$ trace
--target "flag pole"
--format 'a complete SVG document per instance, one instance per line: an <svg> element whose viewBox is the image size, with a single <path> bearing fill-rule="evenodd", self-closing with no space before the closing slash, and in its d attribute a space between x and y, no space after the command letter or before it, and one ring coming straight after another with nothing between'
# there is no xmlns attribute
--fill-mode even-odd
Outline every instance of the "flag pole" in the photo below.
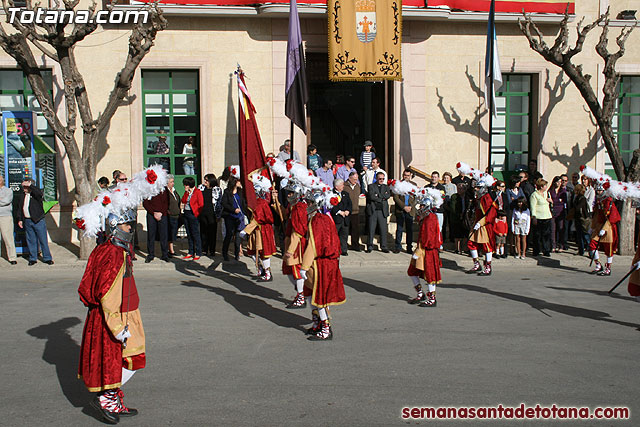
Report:
<svg viewBox="0 0 640 427"><path fill-rule="evenodd" d="M293 154L294 150L294 123L291 119L290 124L290 159L292 159L294 158Z"/></svg>
<svg viewBox="0 0 640 427"><path fill-rule="evenodd" d="M491 9L489 19L492 22L490 48L490 73L489 80L490 84L489 111L490 115L489 119L488 161L488 171L491 171L492 142L493 117L494 115L494 51L495 17L494 0L491 1Z"/></svg>

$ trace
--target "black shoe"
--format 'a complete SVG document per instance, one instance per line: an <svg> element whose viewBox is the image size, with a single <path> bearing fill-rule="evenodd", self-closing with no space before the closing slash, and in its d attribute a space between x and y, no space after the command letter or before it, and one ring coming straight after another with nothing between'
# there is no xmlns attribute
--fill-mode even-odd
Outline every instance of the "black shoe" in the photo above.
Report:
<svg viewBox="0 0 640 427"><path fill-rule="evenodd" d="M550 253L549 252L545 252L544 254L543 252L543 256L548 257L550 257Z"/></svg>
<svg viewBox="0 0 640 427"><path fill-rule="evenodd" d="M381 252L385 253L389 253L390 251L389 250L385 248L386 249L382 249Z"/></svg>
<svg viewBox="0 0 640 427"><path fill-rule="evenodd" d="M400 252L400 249L399 248L395 248L394 250L393 248L393 253L396 254Z"/></svg>
<svg viewBox="0 0 640 427"><path fill-rule="evenodd" d="M238 254L236 254L234 258L237 262L238 261L240 260L240 255Z"/></svg>
<svg viewBox="0 0 640 427"><path fill-rule="evenodd" d="M138 415L139 411L137 409L133 408L126 408L119 412L119 416L122 417L129 417L133 416Z"/></svg>
<svg viewBox="0 0 640 427"><path fill-rule="evenodd" d="M44 261L45 264L52 265L54 264L54 261L52 260L47 260L49 261Z"/></svg>
<svg viewBox="0 0 640 427"><path fill-rule="evenodd" d="M372 252L372 248L369 248L365 249L366 254L367 253L371 253Z"/></svg>
<svg viewBox="0 0 640 427"><path fill-rule="evenodd" d="M342 256L348 256L348 252L344 251L346 252L342 252L341 255Z"/></svg>
<svg viewBox="0 0 640 427"><path fill-rule="evenodd" d="M223 261L228 262L231 260L229 258L228 255L224 255L223 257Z"/></svg>
<svg viewBox="0 0 640 427"><path fill-rule="evenodd" d="M413 250L411 248L407 248L406 251L407 254L413 254Z"/></svg>
<svg viewBox="0 0 640 427"><path fill-rule="evenodd" d="M155 258L152 256L147 256L145 259L145 263L149 263Z"/></svg>
<svg viewBox="0 0 640 427"><path fill-rule="evenodd" d="M161 260L165 262L169 262L169 256L165 256L167 257L161 257Z"/></svg>
<svg viewBox="0 0 640 427"><path fill-rule="evenodd" d="M31 266L35 265L37 262L38 261L29 261L28 265Z"/></svg>
<svg viewBox="0 0 640 427"><path fill-rule="evenodd" d="M103 421L108 424L118 424L120 420L118 413L108 411L102 408L100 404L98 396L97 395L91 403L90 406L97 410L100 414Z"/></svg>
<svg viewBox="0 0 640 427"><path fill-rule="evenodd" d="M17 261L9 261L11 265L16 265L17 263Z"/></svg>

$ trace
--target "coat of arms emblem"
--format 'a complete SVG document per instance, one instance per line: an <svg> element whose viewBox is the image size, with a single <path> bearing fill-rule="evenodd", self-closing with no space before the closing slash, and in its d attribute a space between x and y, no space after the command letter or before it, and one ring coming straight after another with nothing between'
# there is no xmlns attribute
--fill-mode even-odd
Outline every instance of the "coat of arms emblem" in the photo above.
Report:
<svg viewBox="0 0 640 427"><path fill-rule="evenodd" d="M358 39L364 43L370 43L375 39L377 31L376 14L376 0L356 0L355 10L356 10L355 16L356 20L356 30Z"/></svg>

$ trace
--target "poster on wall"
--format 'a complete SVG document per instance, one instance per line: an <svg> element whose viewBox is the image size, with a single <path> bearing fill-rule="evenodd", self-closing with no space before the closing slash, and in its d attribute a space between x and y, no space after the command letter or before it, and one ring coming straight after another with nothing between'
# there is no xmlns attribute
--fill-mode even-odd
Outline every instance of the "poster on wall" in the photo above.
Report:
<svg viewBox="0 0 640 427"><path fill-rule="evenodd" d="M33 154L33 113L28 111L2 111L2 123L5 159L4 160L6 185L14 191L19 191L21 187L21 183L27 178L34 178L35 170L35 157Z"/></svg>

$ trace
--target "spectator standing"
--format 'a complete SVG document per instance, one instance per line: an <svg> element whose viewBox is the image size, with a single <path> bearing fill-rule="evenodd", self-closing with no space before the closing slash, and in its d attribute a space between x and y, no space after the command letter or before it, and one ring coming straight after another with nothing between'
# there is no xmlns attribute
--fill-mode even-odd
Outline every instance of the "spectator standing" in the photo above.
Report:
<svg viewBox="0 0 640 427"><path fill-rule="evenodd" d="M362 192L358 177L358 173L356 171L352 171L349 176L348 180L345 184L344 191L348 192L351 202L352 209L350 216L350 225L351 245L351 249L360 253L360 217L359 213L360 209L359 204L359 199Z"/></svg>
<svg viewBox="0 0 640 427"><path fill-rule="evenodd" d="M561 174L561 186L566 192L565 216L564 221L564 226L563 245L562 250L568 250L569 235L571 234L571 228L574 226L573 221L574 211L572 208L573 195L574 187L572 181L570 184L569 179L567 174Z"/></svg>
<svg viewBox="0 0 640 427"><path fill-rule="evenodd" d="M356 172L356 169L354 168L355 162L355 158L352 156L347 156L346 159L345 164L341 167L337 169L336 176L337 179L342 179L346 183L349 179L349 177L352 172Z"/></svg>
<svg viewBox="0 0 640 427"><path fill-rule="evenodd" d="M317 152L317 147L312 144L308 146L307 163L307 167L315 173L316 170L321 167L323 163L322 158Z"/></svg>
<svg viewBox="0 0 640 427"><path fill-rule="evenodd" d="M394 193L393 195L395 214L397 226L395 240L394 253L399 253L402 249L402 235L404 230L406 235L405 240L406 252L413 255L413 224L416 213L416 202L415 195L401 195ZM402 181L408 182L415 185L415 183L411 181L412 177L412 173L408 168L403 171Z"/></svg>
<svg viewBox="0 0 640 427"><path fill-rule="evenodd" d="M171 257L175 255L174 243L177 239L177 233L180 223L180 218L181 208L180 210L181 197L175 188L175 179L173 175L168 175L167 189L169 196L168 221L169 225L168 238L168 256Z"/></svg>
<svg viewBox="0 0 640 427"><path fill-rule="evenodd" d="M591 179L583 175L581 178L581 182L585 189L585 196L589 213L593 212L595 201L596 195L595 190L592 184Z"/></svg>
<svg viewBox="0 0 640 427"><path fill-rule="evenodd" d="M277 156L280 160L285 161L292 159L296 161L297 162L301 162L301 159L299 155L295 150L292 153L291 148L291 143L290 139L286 139L284 142L282 149Z"/></svg>
<svg viewBox="0 0 640 427"><path fill-rule="evenodd" d="M453 240L452 232L450 222L450 213L449 204L451 196L457 193L457 189L456 184L454 184L452 180L453 178L451 172L446 172L443 174L444 200L443 204L444 216L443 230L442 238L443 242L447 240L447 235L449 239L452 242Z"/></svg>
<svg viewBox="0 0 640 427"><path fill-rule="evenodd" d="M388 234L387 218L389 215L389 209L388 200L391 196L391 192L386 182L386 173L378 172L376 176L377 182L370 184L367 192L368 196L366 209L368 217L369 233L369 237L366 252L371 252L373 248L373 240L377 226L379 228L381 244L380 247L382 252L388 253L387 242L387 232ZM373 167L377 159L374 159Z"/></svg>
<svg viewBox="0 0 640 427"><path fill-rule="evenodd" d="M339 169L345 165L345 156L340 154L336 156L336 161L333 166L333 170L334 176L335 178L338 170Z"/></svg>
<svg viewBox="0 0 640 427"><path fill-rule="evenodd" d="M527 206L526 200L524 196L522 196L515 200L515 207L512 213L511 222L511 228L515 237L515 257L521 259L525 259L526 255L527 241L527 235L529 234L531 222L530 212Z"/></svg>
<svg viewBox="0 0 640 427"><path fill-rule="evenodd" d="M232 176L229 179L227 188L224 192L222 198L222 216L224 220L225 228L225 235L223 243L222 253L224 261L229 261L228 255L228 251L232 238L234 238L235 249L234 254L235 259L239 261L240 247L241 246L239 233L244 229L245 225L244 219L247 211L246 204L241 193L242 186L239 180Z"/></svg>
<svg viewBox="0 0 640 427"><path fill-rule="evenodd" d="M552 181L551 188L549 192L551 198L553 202L552 209L551 238L553 251L557 253L566 247L566 243L564 240L565 232L564 227L565 227L567 204L567 194L566 189L562 187L561 176L556 176Z"/></svg>
<svg viewBox="0 0 640 427"><path fill-rule="evenodd" d="M335 223L340 242L342 256L348 256L348 246L347 241L349 233L350 218L350 214L352 210L352 205L349 193L344 190L345 182L341 179L335 179L334 184L334 193L338 200L338 204L331 209L331 215Z"/></svg>
<svg viewBox="0 0 640 427"><path fill-rule="evenodd" d="M170 202L168 189L166 187L163 191L150 199L143 201L143 206L146 211L147 231L147 248L148 254L145 259L145 263L149 263L154 259L155 253L155 245L156 237L159 237L161 252L161 260L168 262L168 233L169 225L168 216L169 202Z"/></svg>
<svg viewBox="0 0 640 427"><path fill-rule="evenodd" d="M535 185L530 182L528 172L524 171L520 171L518 175L519 179L520 179L520 183L519 187L523 192L528 201L535 190Z"/></svg>
<svg viewBox="0 0 640 427"><path fill-rule="evenodd" d="M513 212L517 206L517 200L522 197L526 201L526 196L520 187L521 183L521 178L517 175L512 175L509 181L508 189L503 193L504 209L507 215L507 222L509 226L509 232L507 236L507 240L509 248L509 254L514 255L517 253L515 245L515 234L512 226L513 222L512 220Z"/></svg>
<svg viewBox="0 0 640 427"><path fill-rule="evenodd" d="M167 141L166 135L158 135L158 141L155 147L155 153L153 154L160 155L165 155L169 154L170 150L169 146L166 141ZM160 164L165 170L169 171L170 168L169 163L169 157L157 157L151 160L154 164Z"/></svg>
<svg viewBox="0 0 640 427"><path fill-rule="evenodd" d="M202 254L202 248L199 223L198 218L204 205L202 193L196 186L195 181L193 177L185 177L183 180L185 191L182 198L182 202L184 206L184 222L187 233L188 243L188 253L181 259L186 260L199 260Z"/></svg>
<svg viewBox="0 0 640 427"><path fill-rule="evenodd" d="M538 179L543 177L543 175L538 171L538 167L537 160L535 159L530 159L528 165L528 178L530 183L534 186L536 185Z"/></svg>
<svg viewBox="0 0 640 427"><path fill-rule="evenodd" d="M469 230L465 223L464 216L468 202L466 199L465 194L468 188L464 181L460 181L456 186L457 192L451 196L449 201L450 225L455 247L455 253L460 254L463 249L463 240L469 235Z"/></svg>
<svg viewBox="0 0 640 427"><path fill-rule="evenodd" d="M467 189L471 187L471 178L467 176L464 175L458 171L458 175L456 177L452 178L452 183L456 185L456 186L461 183L465 184Z"/></svg>
<svg viewBox="0 0 640 427"><path fill-rule="evenodd" d="M5 246L9 263L12 265L17 265L17 259L14 236L14 225L12 212L13 192L10 188L6 187L4 177L0 175L0 240L4 241Z"/></svg>
<svg viewBox="0 0 640 427"><path fill-rule="evenodd" d="M183 157L183 168L185 175L195 175L195 156ZM183 148L182 154L187 155L194 155L194 145L193 147L194 140L194 136L189 136Z"/></svg>
<svg viewBox="0 0 640 427"><path fill-rule="evenodd" d="M586 188L581 184L576 184L574 188L574 197L572 205L574 210L574 218L577 236L578 252L580 256L584 255L585 248L589 248L590 238L589 230L591 222L591 213L588 207L588 203L585 194Z"/></svg>
<svg viewBox="0 0 640 427"><path fill-rule="evenodd" d="M438 171L433 171L431 175L431 181L428 186L441 192L444 198L445 191L444 187L440 182L440 175ZM432 209L432 210L436 215L438 219L439 227L442 235L442 231L444 220L444 210L443 206L439 206L441 207Z"/></svg>
<svg viewBox="0 0 640 427"><path fill-rule="evenodd" d="M99 191L103 190L107 190L109 186L109 180L107 177L103 176L98 180L98 189Z"/></svg>
<svg viewBox="0 0 640 427"><path fill-rule="evenodd" d="M333 190L333 183L335 178L333 172L332 166L333 164L331 159L325 159L322 167L316 170L316 174L321 180L325 184Z"/></svg>
<svg viewBox="0 0 640 427"><path fill-rule="evenodd" d="M380 161L378 158L374 158L371 162L370 168L367 169L363 177L363 189L367 192L370 185L378 183L377 176L378 173L382 173L384 176L384 184L388 183L387 182L387 174L380 166Z"/></svg>
<svg viewBox="0 0 640 427"><path fill-rule="evenodd" d="M18 195L15 215L18 220L18 226L25 229L27 244L29 252L29 266L36 265L38 256L38 247L42 252L43 262L50 265L54 264L48 244L47 230L43 205L43 194L41 190L35 186L35 181L32 179L25 179L22 183L22 192Z"/></svg>
<svg viewBox="0 0 640 427"><path fill-rule="evenodd" d="M504 249L507 235L508 231L507 216L505 212L501 210L499 210L496 217L494 226L494 230L496 237L496 257L501 258L506 258Z"/></svg>
<svg viewBox="0 0 640 427"><path fill-rule="evenodd" d="M534 238L533 241L533 256L538 256L541 250L545 257L550 256L551 244L551 229L552 215L550 207L553 203L553 201L547 192L548 182L541 177L536 183L536 190L530 198L531 223L533 227Z"/></svg>
<svg viewBox="0 0 640 427"><path fill-rule="evenodd" d="M360 155L359 164L361 168L364 172L368 171L372 165L372 160L377 157L373 148L373 144L370 140L364 141L364 151L362 151Z"/></svg>
<svg viewBox="0 0 640 427"><path fill-rule="evenodd" d="M203 183L201 189L203 196L203 208L199 218L203 254L213 257L215 254L217 239L217 221L220 214L222 191L218 185L217 179L214 174L206 174L203 179Z"/></svg>

